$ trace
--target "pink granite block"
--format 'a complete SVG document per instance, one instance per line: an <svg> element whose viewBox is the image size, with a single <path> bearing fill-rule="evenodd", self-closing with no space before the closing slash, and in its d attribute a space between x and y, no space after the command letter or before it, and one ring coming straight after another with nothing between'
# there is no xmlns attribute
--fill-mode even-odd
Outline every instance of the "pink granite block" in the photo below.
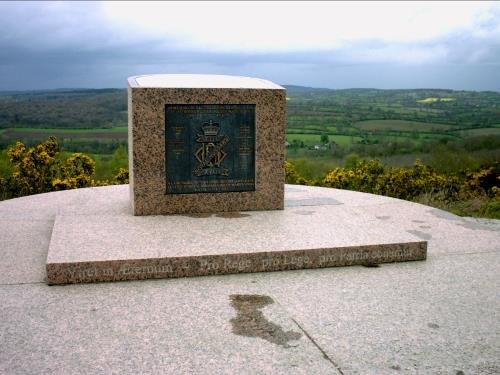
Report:
<svg viewBox="0 0 500 375"><path fill-rule="evenodd" d="M286 92L284 88L268 81L244 77L197 75L153 75L132 77L128 79L130 196L134 214L143 215L264 210L282 210L284 205L284 161ZM234 111L239 105L253 106L254 110L254 130L247 147L254 160L251 180L246 180L250 187L245 191L234 191L234 186L240 183L237 177L233 178L236 168L226 168L225 163L233 157L230 152L225 152L221 134L214 143L203 143L207 153L192 146L200 135L202 124L212 120L211 116L189 115L199 120L200 130L190 130L192 144L175 140L166 130L167 123L174 118L166 115L166 105L211 105L218 110ZM170 192L168 187L176 168L183 168L183 161L178 165L168 164L167 158L179 151L182 157L191 159L191 181L205 181L213 186L215 180L228 187L217 191L204 192L194 185L194 190L188 193ZM197 177L193 166L197 161L206 173L220 173L217 178ZM242 145L237 152L244 153L245 149ZM228 143L239 140L227 138ZM213 158L209 153L214 151Z"/></svg>

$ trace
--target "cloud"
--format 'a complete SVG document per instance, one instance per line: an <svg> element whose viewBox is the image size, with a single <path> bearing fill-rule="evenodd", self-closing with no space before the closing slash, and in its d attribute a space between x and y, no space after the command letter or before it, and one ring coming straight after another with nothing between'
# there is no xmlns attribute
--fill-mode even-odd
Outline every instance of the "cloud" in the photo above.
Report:
<svg viewBox="0 0 500 375"><path fill-rule="evenodd" d="M111 23L150 35L174 36L177 40L176 48L220 51L272 52L326 50L342 48L349 44L367 40L389 43L414 43L430 41L459 31L487 36L499 35L498 16L499 4L478 2L409 2L272 2L245 2L241 3L215 2L110 2L102 4L104 13Z"/></svg>
<svg viewBox="0 0 500 375"><path fill-rule="evenodd" d="M396 3L280 2L208 3L202 2L172 3L17 2L0 4L0 89L123 86L128 75L149 73L172 72L254 75L280 82L329 87L400 87L404 85L465 88L492 89L500 90L500 83L494 70L480 68L484 66L500 67L500 3ZM454 81L447 78L446 69L458 73ZM475 84L467 77L475 77ZM448 66L463 66L455 69Z"/></svg>

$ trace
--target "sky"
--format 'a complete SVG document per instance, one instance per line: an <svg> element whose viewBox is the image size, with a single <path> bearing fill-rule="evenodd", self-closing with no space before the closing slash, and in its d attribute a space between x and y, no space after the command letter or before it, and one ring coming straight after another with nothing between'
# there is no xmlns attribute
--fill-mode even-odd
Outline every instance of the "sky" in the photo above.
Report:
<svg viewBox="0 0 500 375"><path fill-rule="evenodd" d="M0 2L0 90L34 90L38 89L126 87L127 76L161 73L192 73L241 75L268 79L279 84L331 88L379 88L384 89L433 88L500 91L500 2L169 2Z"/></svg>

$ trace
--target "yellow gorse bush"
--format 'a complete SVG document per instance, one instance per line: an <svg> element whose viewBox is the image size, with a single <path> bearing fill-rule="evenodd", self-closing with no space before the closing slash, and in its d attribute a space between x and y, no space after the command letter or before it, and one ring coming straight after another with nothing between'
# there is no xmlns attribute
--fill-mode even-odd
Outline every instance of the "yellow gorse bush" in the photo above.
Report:
<svg viewBox="0 0 500 375"><path fill-rule="evenodd" d="M1 178L0 183L0 198L4 199L10 197L21 196L58 190L108 185L115 183L128 183L128 171L121 167L113 181L97 181L93 179L97 163L89 156L82 153L74 153L65 159L60 157L58 143L56 137L49 137L46 141L32 147L28 148L22 143L18 142L8 150L9 160L13 167L13 173L9 179Z"/></svg>
<svg viewBox="0 0 500 375"><path fill-rule="evenodd" d="M498 194L500 183L500 167L498 162L495 165L488 168L484 168L478 171L468 173L466 182L465 187L472 191L483 190L487 194L491 196L497 196Z"/></svg>
<svg viewBox="0 0 500 375"><path fill-rule="evenodd" d="M18 142L12 147L8 151L9 158L14 167L13 174L14 183L18 191L18 195L26 195L45 192L52 190L52 181L56 176L58 172L58 167L56 157L59 151L59 147L57 141L54 137L50 137L48 140L31 148L27 148L23 143Z"/></svg>
<svg viewBox="0 0 500 375"><path fill-rule="evenodd" d="M385 167L377 160L366 161L362 160L351 169L341 168L336 168L327 174L323 180L322 184L329 187L359 191L389 196L404 199L410 199L419 195L429 193L446 190L448 198L459 191L459 180L455 177L439 174L429 167L417 160L412 168L397 167Z"/></svg>

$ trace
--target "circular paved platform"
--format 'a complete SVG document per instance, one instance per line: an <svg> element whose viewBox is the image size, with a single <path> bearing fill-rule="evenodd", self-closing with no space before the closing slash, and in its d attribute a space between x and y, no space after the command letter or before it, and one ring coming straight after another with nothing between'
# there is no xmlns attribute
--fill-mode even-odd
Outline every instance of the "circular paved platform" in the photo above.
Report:
<svg viewBox="0 0 500 375"><path fill-rule="evenodd" d="M315 206L330 203L332 210L351 211L353 219L371 217L378 230L395 227L428 242L427 261L387 264L376 267L353 267L156 280L57 286L46 286L45 263L55 217L62 212L77 212L82 215L98 214L111 206L119 213L128 209L128 186L113 186L51 193L0 202L0 338L0 374L84 374L189 373L210 374L303 373L384 374L399 373L500 374L500 298L500 221L458 217L426 206L374 195L331 189L297 186L286 186L287 207L313 211Z"/></svg>

